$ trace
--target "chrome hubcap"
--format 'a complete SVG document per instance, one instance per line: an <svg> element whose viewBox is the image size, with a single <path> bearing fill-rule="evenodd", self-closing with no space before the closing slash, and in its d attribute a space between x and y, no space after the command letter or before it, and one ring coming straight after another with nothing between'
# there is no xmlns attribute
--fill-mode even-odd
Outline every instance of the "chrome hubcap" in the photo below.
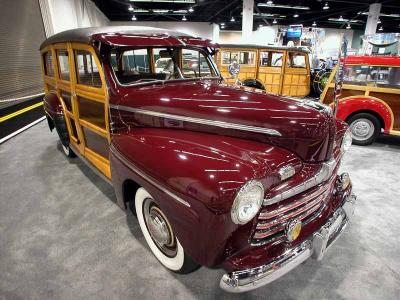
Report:
<svg viewBox="0 0 400 300"><path fill-rule="evenodd" d="M351 129L353 137L356 140L362 141L367 140L373 136L375 128L374 125L369 119L362 118L354 121L351 125Z"/></svg>
<svg viewBox="0 0 400 300"><path fill-rule="evenodd" d="M166 217L159 207L150 199L146 199L143 205L143 210L145 222L148 230L152 239L160 250L167 256L172 257L176 256L177 250L176 239L169 223Z"/></svg>

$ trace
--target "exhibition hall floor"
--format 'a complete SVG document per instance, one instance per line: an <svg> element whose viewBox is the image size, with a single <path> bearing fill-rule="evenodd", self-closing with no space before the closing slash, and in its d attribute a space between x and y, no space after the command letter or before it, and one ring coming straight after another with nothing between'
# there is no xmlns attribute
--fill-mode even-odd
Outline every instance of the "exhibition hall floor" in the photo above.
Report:
<svg viewBox="0 0 400 300"><path fill-rule="evenodd" d="M121 210L115 203L113 188L94 173L78 159L67 159L63 153L56 133L49 133L46 122L42 122L0 146L0 298L11 299L136 299L194 299L253 298L278 299L400 299L400 138L382 137L379 142L367 147L353 146L344 159L342 170L350 172L358 199L355 215L345 233L328 253L322 263L310 260L275 282L246 294L236 295L228 294L219 289L219 282L224 270L211 270L204 267L189 275L177 275L166 270L150 252L134 216Z"/></svg>

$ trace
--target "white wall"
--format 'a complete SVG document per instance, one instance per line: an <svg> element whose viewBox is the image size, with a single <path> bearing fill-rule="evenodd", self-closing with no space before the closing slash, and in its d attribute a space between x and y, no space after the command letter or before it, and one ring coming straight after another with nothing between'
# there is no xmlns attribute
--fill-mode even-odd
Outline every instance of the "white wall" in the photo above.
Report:
<svg viewBox="0 0 400 300"><path fill-rule="evenodd" d="M320 46L320 57L325 57L332 56L333 52L337 54L340 44L342 34L344 34L348 40L348 47L350 48L352 44L353 34L353 30L341 29L337 29L325 28L325 38L321 41Z"/></svg>
<svg viewBox="0 0 400 300"><path fill-rule="evenodd" d="M97 7L92 1L88 0L39 0L47 37L62 31L75 28L83 27L102 26L106 26L110 23L108 19Z"/></svg>
<svg viewBox="0 0 400 300"><path fill-rule="evenodd" d="M264 26L254 31L253 31L251 36L247 39L243 39L241 31L220 31L220 36L219 43L223 44L226 43L231 43L235 44L246 43L251 44L266 45L273 44L275 39L278 28L277 26Z"/></svg>
<svg viewBox="0 0 400 300"><path fill-rule="evenodd" d="M207 22L162 22L140 21L132 21L130 22L111 22L111 25L124 26L126 25L131 26L145 26L161 28L180 32L188 34L193 36L198 37L206 38L212 40L213 38L213 25Z"/></svg>

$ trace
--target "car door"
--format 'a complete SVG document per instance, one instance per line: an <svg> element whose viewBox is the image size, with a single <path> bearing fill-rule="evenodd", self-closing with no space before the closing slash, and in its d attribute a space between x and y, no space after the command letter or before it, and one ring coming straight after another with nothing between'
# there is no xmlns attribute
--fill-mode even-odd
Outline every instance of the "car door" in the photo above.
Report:
<svg viewBox="0 0 400 300"><path fill-rule="evenodd" d="M259 66L257 79L262 82L267 92L277 94L281 94L281 89L283 77L283 65L285 52L281 51L262 49L259 55Z"/></svg>
<svg viewBox="0 0 400 300"><path fill-rule="evenodd" d="M109 178L111 177L109 161L109 147L110 137L109 133L108 102L107 90L105 84L104 74L99 60L94 50L91 46L83 44L72 43L71 46L73 73L71 71L72 89L72 98L73 116L78 129L77 131L80 138L80 142L84 157L102 173Z"/></svg>
<svg viewBox="0 0 400 300"><path fill-rule="evenodd" d="M289 96L303 97L308 95L310 92L310 69L308 57L306 53L292 51L288 51L286 58L284 73L282 89L282 95Z"/></svg>

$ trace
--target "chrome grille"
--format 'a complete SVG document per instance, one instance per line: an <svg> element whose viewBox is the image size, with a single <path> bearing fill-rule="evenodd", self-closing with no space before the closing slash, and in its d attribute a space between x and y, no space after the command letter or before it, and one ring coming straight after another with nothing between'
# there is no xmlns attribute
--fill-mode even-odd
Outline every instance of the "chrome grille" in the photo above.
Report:
<svg viewBox="0 0 400 300"><path fill-rule="evenodd" d="M281 239L284 237L286 225L291 220L296 218L301 220L304 224L308 223L317 216L318 216L325 206L325 201L330 193L333 180L329 180L329 182L322 184L303 193L295 196L299 200L290 201L290 199L284 204L276 206L271 210L271 206L265 206L260 212L252 241L253 244L263 244Z"/></svg>

